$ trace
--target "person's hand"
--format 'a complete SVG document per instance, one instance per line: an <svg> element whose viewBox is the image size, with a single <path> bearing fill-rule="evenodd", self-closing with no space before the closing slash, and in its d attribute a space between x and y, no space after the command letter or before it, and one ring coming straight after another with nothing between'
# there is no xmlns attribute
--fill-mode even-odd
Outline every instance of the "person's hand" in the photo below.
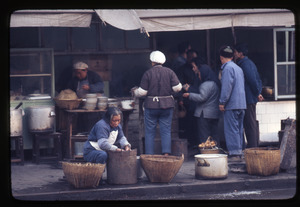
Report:
<svg viewBox="0 0 300 207"><path fill-rule="evenodd" d="M179 101L178 103L181 107L182 106L184 105L183 101Z"/></svg>
<svg viewBox="0 0 300 207"><path fill-rule="evenodd" d="M258 101L263 101L264 99L264 98L260 93L258 96Z"/></svg>
<svg viewBox="0 0 300 207"><path fill-rule="evenodd" d="M123 151L125 150L123 150L119 148L118 147L115 151L119 152Z"/></svg>
<svg viewBox="0 0 300 207"><path fill-rule="evenodd" d="M219 105L219 110L223 112L225 111L225 106L223 105Z"/></svg>
<svg viewBox="0 0 300 207"><path fill-rule="evenodd" d="M184 93L183 96L184 98L188 98L190 94L191 93Z"/></svg>
<svg viewBox="0 0 300 207"><path fill-rule="evenodd" d="M131 149L129 145L127 145L124 147L125 151L130 151Z"/></svg>
<svg viewBox="0 0 300 207"><path fill-rule="evenodd" d="M183 87L184 90L187 91L188 91L188 90L190 86L189 84L184 84Z"/></svg>
<svg viewBox="0 0 300 207"><path fill-rule="evenodd" d="M90 88L89 85L82 85L82 89L87 90L91 89Z"/></svg>

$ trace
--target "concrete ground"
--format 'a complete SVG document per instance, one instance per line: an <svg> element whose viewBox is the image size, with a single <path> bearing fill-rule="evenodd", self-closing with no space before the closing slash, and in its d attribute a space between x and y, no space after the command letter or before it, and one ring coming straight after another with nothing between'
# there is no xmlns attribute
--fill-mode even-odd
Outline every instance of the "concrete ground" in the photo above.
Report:
<svg viewBox="0 0 300 207"><path fill-rule="evenodd" d="M285 172L280 172L276 175L268 176L260 176L248 175L243 168L239 167L244 165L236 165L229 163L230 168L227 179L215 180L200 180L195 178L195 166L194 159L184 162L179 172L170 183L151 183L143 173L136 184L124 185L111 185L106 182L106 170L103 176L99 186L95 188L83 189L77 189L68 183L64 176L62 168L52 164L41 164L37 165L27 161L24 166L16 164L11 165L11 185L12 195L15 199L22 200L145 200L178 199L182 200L194 198L202 200L211 199L222 200L227 198L220 196L211 196L218 194L226 194L257 191L262 193L264 190L279 189L290 189L283 197L283 199L292 199L296 192L296 171L292 170ZM263 192L260 197L254 194L253 199L264 199ZM195 195L199 194L202 197L192 196L191 194ZM251 199L251 193L246 199ZM207 197L204 195L211 195Z"/></svg>

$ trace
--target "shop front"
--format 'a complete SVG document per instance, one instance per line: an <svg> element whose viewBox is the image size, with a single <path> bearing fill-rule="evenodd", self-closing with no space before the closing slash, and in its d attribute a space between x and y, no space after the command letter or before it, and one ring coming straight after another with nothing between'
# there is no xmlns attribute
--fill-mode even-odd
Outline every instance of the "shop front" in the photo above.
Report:
<svg viewBox="0 0 300 207"><path fill-rule="evenodd" d="M194 49L198 50L203 57L213 70L218 71L220 67L218 49L225 44L232 45L239 42L247 42L249 46L249 57L256 63L263 85L271 92L263 94L266 100L257 104L257 118L259 122L260 136L260 142L277 142L281 119L296 118L295 63L295 24L293 13L287 10L275 9L241 9L233 10L198 9L194 10L125 10L122 19L111 10L61 10L17 11L12 14L10 32L10 104L12 108L22 101L25 112L23 123L24 150L32 150L32 136L28 130L26 113L28 107L38 105L55 106L53 98L62 90L66 88L66 84L72 76L72 64L77 61L85 61L91 69L100 75L104 83L104 95L109 97L128 98L131 87L139 85L142 75L151 66L148 57L151 51L157 49L163 51L171 61L176 54L177 45L183 41L189 41ZM139 129L139 108L137 103L134 112L130 114L128 126L128 138L141 153L142 134ZM52 22L53 18L70 21ZM116 19L121 21L110 21L112 15ZM55 128L59 129L61 126L57 123ZM50 21L41 21L48 18ZM38 17L39 21L35 21Z"/></svg>

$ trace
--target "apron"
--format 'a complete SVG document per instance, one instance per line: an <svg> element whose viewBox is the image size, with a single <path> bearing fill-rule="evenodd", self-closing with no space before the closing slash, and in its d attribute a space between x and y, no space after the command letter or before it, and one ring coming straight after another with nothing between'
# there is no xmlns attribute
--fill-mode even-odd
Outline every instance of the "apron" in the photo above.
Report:
<svg viewBox="0 0 300 207"><path fill-rule="evenodd" d="M114 131L111 131L109 136L107 140L109 144L113 145L115 142L117 138L118 134L118 130ZM98 142L93 141L89 141L89 142L91 145L92 146L97 150L101 150L100 146L99 148Z"/></svg>

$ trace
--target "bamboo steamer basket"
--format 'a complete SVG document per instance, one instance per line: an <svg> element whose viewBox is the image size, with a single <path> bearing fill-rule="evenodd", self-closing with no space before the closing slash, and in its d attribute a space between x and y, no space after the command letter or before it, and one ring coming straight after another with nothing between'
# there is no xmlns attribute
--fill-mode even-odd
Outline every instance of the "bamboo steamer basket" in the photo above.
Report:
<svg viewBox="0 0 300 207"><path fill-rule="evenodd" d="M71 110L73 109L77 109L79 106L82 100L83 99L77 99L73 100L69 99L62 99L54 98L55 101L57 106L60 108Z"/></svg>
<svg viewBox="0 0 300 207"><path fill-rule="evenodd" d="M244 153L247 171L249 175L261 175L265 176L274 175L278 173L279 172L281 155L280 157L280 150L276 148L260 147L262 148L251 148L245 149Z"/></svg>
<svg viewBox="0 0 300 207"><path fill-rule="evenodd" d="M94 187L94 188L98 186L103 173L105 168L106 164L86 163L80 163L62 162L62 166L64 174L65 175L68 182L76 188L89 188Z"/></svg>
<svg viewBox="0 0 300 207"><path fill-rule="evenodd" d="M178 156L153 155L149 155L143 154L141 155L140 156L140 160L143 168L148 179L152 182L169 183L173 179L180 169L183 163L184 159L184 155Z"/></svg>

